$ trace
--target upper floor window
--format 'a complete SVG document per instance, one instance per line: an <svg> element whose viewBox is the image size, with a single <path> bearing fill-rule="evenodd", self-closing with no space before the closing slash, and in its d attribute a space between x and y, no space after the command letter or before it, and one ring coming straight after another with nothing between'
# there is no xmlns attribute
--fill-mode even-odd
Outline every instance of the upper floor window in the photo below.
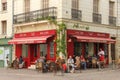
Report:
<svg viewBox="0 0 120 80"><path fill-rule="evenodd" d="M7 34L7 21L3 21L1 22L2 24L2 34Z"/></svg>
<svg viewBox="0 0 120 80"><path fill-rule="evenodd" d="M109 14L110 16L114 16L114 7L115 3L111 1L109 3Z"/></svg>
<svg viewBox="0 0 120 80"><path fill-rule="evenodd" d="M79 0L72 0L72 9L77 9L78 11L79 7Z"/></svg>
<svg viewBox="0 0 120 80"><path fill-rule="evenodd" d="M72 4L71 15L72 19L76 20L80 20L81 22L82 18L82 13L80 9L79 11L79 0L72 0Z"/></svg>
<svg viewBox="0 0 120 80"><path fill-rule="evenodd" d="M99 11L99 0L93 0L93 13L98 13Z"/></svg>
<svg viewBox="0 0 120 80"><path fill-rule="evenodd" d="M30 11L30 0L24 0L24 5L25 9L24 7L25 13Z"/></svg>
<svg viewBox="0 0 120 80"><path fill-rule="evenodd" d="M1 0L2 6L2 11L8 10L7 9L7 0Z"/></svg>
<svg viewBox="0 0 120 80"><path fill-rule="evenodd" d="M48 8L49 6L49 0L42 0L42 6L43 10L44 8Z"/></svg>
<svg viewBox="0 0 120 80"><path fill-rule="evenodd" d="M116 25L116 18L114 14L114 10L115 2L111 1L109 3L109 24L112 25Z"/></svg>

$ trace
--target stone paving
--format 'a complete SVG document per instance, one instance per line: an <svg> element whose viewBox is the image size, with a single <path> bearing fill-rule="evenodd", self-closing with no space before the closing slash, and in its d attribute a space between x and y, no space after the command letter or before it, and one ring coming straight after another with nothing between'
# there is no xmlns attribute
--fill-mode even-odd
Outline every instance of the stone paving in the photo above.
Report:
<svg viewBox="0 0 120 80"><path fill-rule="evenodd" d="M81 74L79 71L76 71L76 73L64 73L64 76L61 76L61 73L59 72L55 75L52 73L41 73L34 70L23 69L19 69L15 70L16 69L10 69L0 68L0 80L120 80L120 70L118 69L113 69L115 70L111 69L102 69L100 70L96 69L82 70Z"/></svg>

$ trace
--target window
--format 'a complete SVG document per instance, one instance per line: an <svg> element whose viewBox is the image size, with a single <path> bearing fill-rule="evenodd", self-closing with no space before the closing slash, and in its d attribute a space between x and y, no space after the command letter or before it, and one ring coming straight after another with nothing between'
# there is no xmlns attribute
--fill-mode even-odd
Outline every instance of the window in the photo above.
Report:
<svg viewBox="0 0 120 80"><path fill-rule="evenodd" d="M101 14L99 14L99 0L93 0L93 22L95 23L99 23L100 25L101 21L102 17L101 19Z"/></svg>
<svg viewBox="0 0 120 80"><path fill-rule="evenodd" d="M54 58L54 42L50 42L50 57L53 58Z"/></svg>
<svg viewBox="0 0 120 80"><path fill-rule="evenodd" d="M82 53L82 43L78 42L75 42L74 45L74 53L75 51L74 55L76 56L80 56Z"/></svg>
<svg viewBox="0 0 120 80"><path fill-rule="evenodd" d="M80 9L79 11L79 0L72 0L72 6L71 13L72 19L76 20L80 20L81 22L82 17L82 13Z"/></svg>
<svg viewBox="0 0 120 80"><path fill-rule="evenodd" d="M25 13L30 11L30 0L24 0L25 12Z"/></svg>
<svg viewBox="0 0 120 80"><path fill-rule="evenodd" d="M99 11L99 0L93 0L93 13L98 13Z"/></svg>
<svg viewBox="0 0 120 80"><path fill-rule="evenodd" d="M40 44L40 56L46 56L47 54L47 44Z"/></svg>
<svg viewBox="0 0 120 80"><path fill-rule="evenodd" d="M110 16L114 16L114 2L110 1L109 4L109 14Z"/></svg>
<svg viewBox="0 0 120 80"><path fill-rule="evenodd" d="M26 58L27 56L28 58L28 45L24 45L23 43L22 48L22 56Z"/></svg>
<svg viewBox="0 0 120 80"><path fill-rule="evenodd" d="M7 21L2 21L2 34L4 34L4 36L7 32Z"/></svg>
<svg viewBox="0 0 120 80"><path fill-rule="evenodd" d="M114 17L114 10L115 2L111 1L109 1L109 24L112 25L116 25L116 17Z"/></svg>
<svg viewBox="0 0 120 80"><path fill-rule="evenodd" d="M78 11L79 7L79 0L72 0L72 9L77 9Z"/></svg>
<svg viewBox="0 0 120 80"><path fill-rule="evenodd" d="M1 0L2 6L2 11L8 10L7 9L7 1L5 0Z"/></svg>
<svg viewBox="0 0 120 80"><path fill-rule="evenodd" d="M49 0L42 0L42 6L43 10L44 8L48 8L49 6Z"/></svg>

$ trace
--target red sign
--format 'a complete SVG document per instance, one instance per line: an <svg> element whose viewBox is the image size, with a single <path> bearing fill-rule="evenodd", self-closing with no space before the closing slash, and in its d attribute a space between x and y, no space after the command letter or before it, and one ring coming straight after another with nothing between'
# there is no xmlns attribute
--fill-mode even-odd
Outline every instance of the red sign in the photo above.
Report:
<svg viewBox="0 0 120 80"><path fill-rule="evenodd" d="M13 37L18 38L31 37L36 37L49 35L53 35L57 32L54 30L45 30L47 31L43 31L31 32L21 33L15 34L15 36Z"/></svg>
<svg viewBox="0 0 120 80"><path fill-rule="evenodd" d="M108 33L104 33L92 32L85 31L75 30L67 30L67 34L70 35L85 36L88 37L92 37L105 38L110 38L110 35Z"/></svg>

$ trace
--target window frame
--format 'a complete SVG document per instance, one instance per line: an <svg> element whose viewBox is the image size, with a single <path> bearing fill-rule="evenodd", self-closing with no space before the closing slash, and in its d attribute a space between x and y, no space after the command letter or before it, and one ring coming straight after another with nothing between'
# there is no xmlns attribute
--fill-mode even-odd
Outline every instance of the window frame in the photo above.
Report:
<svg viewBox="0 0 120 80"><path fill-rule="evenodd" d="M93 13L99 13L99 0L93 0Z"/></svg>
<svg viewBox="0 0 120 80"><path fill-rule="evenodd" d="M5 35L7 34L7 21L5 20L6 21L1 21L2 28L1 31L2 29L2 34Z"/></svg>
<svg viewBox="0 0 120 80"><path fill-rule="evenodd" d="M109 1L109 16L114 16L114 12L115 8L114 10L115 2L111 1Z"/></svg>
<svg viewBox="0 0 120 80"><path fill-rule="evenodd" d="M42 0L42 7L43 9L48 8L49 8L49 0Z"/></svg>
<svg viewBox="0 0 120 80"><path fill-rule="evenodd" d="M7 9L7 2L2 2L2 8L1 6L2 10L2 11L6 11Z"/></svg>

